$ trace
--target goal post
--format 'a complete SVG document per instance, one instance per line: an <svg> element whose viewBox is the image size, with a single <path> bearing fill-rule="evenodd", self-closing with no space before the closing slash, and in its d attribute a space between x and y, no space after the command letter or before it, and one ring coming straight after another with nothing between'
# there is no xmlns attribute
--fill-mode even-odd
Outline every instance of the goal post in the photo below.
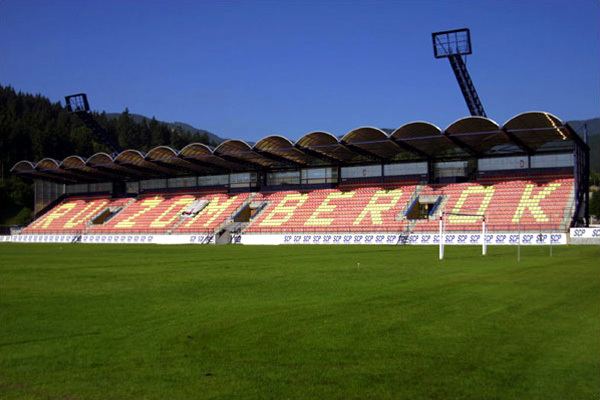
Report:
<svg viewBox="0 0 600 400"><path fill-rule="evenodd" d="M445 255L446 229L446 221L448 216L476 217L480 223L479 230L480 228L481 246L481 251L483 256L487 255L487 246L486 237L487 233L486 218L485 214L463 213L446 212L442 212L439 218L439 232L438 236L439 250L439 260L443 260Z"/></svg>

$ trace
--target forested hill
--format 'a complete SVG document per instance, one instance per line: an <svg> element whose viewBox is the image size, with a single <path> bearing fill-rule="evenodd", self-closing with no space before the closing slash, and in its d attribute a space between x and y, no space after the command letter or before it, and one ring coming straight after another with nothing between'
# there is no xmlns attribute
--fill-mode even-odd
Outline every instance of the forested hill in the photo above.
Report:
<svg viewBox="0 0 600 400"><path fill-rule="evenodd" d="M7 220L6 214L14 214L14 210L30 207L33 202L31 188L9 173L10 168L19 160L28 160L37 161L46 157L61 160L67 156L75 154L87 157L97 152L108 151L107 147L96 140L87 127L80 122L79 118L71 114L59 103L53 103L46 97L17 92L13 88L0 85L0 225ZM168 124L152 119L135 117L126 110L122 113L109 116L105 113L95 113L96 119L117 141L122 148L129 148L147 150L158 145L168 145L179 149L192 142L198 142L215 145L219 138L206 131L191 129L174 124Z"/></svg>
<svg viewBox="0 0 600 400"><path fill-rule="evenodd" d="M206 135L209 144L214 147L221 143L224 139L208 131L201 129L196 128L186 123L180 122L167 122L158 120L160 121L157 121L174 129L180 129L185 132L197 135L202 136ZM143 115L131 113L129 114L135 122L140 123L149 123L152 119L147 117ZM118 113L107 113L106 116L110 119L116 119L122 115Z"/></svg>
<svg viewBox="0 0 600 400"><path fill-rule="evenodd" d="M20 93L9 87L0 86L0 159L4 165L12 166L15 162L23 159L36 160L46 157L61 159L69 155L89 156L96 152L109 150L102 144L98 142L76 116L72 115L59 103L53 103L43 96ZM175 124L166 124L156 120L134 116L126 110L119 114L95 113L98 122L115 138L122 148L130 148L146 150L158 145L169 145L179 149L192 141L214 145L218 138L206 131L186 129Z"/></svg>

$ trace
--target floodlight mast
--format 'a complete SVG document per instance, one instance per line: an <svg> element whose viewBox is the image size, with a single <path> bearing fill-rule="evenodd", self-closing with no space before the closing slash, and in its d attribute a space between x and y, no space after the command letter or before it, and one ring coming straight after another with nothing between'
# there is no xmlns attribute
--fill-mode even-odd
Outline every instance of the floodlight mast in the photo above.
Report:
<svg viewBox="0 0 600 400"><path fill-rule="evenodd" d="M471 115L485 117L487 116L467 69L466 64L462 57L472 53L469 28L436 32L432 33L432 38L434 54L434 58L448 58L449 62L455 75L464 98Z"/></svg>
<svg viewBox="0 0 600 400"><path fill-rule="evenodd" d="M78 116L81 121L91 130L93 135L110 149L113 155L118 153L122 150L114 138L94 119L93 115L90 111L88 99L86 93L79 93L71 95L65 96L66 109L70 112Z"/></svg>

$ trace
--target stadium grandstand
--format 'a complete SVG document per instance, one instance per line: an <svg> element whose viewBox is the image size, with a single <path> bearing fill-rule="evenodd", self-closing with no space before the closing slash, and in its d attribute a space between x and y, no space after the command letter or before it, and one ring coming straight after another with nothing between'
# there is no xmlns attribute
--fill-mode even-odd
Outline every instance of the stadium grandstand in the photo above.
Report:
<svg viewBox="0 0 600 400"><path fill-rule="evenodd" d="M443 130L428 122L412 122L393 130L359 127L339 138L329 133L319 131L308 133L295 142L281 136L268 136L251 145L241 140L226 140L214 149L199 143L190 144L179 150L161 145L145 153L131 149L113 155L98 153L88 158L73 155L61 161L48 158L36 162L20 161L11 168L12 173L32 181L35 189L34 221L11 236L12 241L35 242L146 243L223 243L264 244L301 243L386 243L433 244L437 242L438 221L444 217L448 243L478 243L483 240L499 244L524 243L566 243L566 233L571 227L588 225L589 148L570 126L548 112L525 112L500 125L487 117L473 116L459 119ZM481 222L485 218L488 235L481 236Z"/></svg>

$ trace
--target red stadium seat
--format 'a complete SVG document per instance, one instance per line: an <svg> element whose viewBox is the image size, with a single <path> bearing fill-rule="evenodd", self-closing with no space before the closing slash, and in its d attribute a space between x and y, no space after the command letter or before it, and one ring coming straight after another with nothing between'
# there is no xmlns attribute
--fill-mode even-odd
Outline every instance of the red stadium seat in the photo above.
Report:
<svg viewBox="0 0 600 400"><path fill-rule="evenodd" d="M489 231L565 230L569 225L573 212L574 178L561 175L540 174L533 177L501 176L486 177L475 182L422 185L410 181L379 184L358 185L308 191L283 191L268 193L244 193L236 194L199 192L195 193L141 195L136 198L112 199L108 196L94 197L71 197L64 200L24 229L24 233L115 233L208 234L215 233L249 202L266 202L265 206L246 228L244 233L343 232L400 232L409 230L417 232L435 232L439 224L435 217L412 221L406 220L405 213L416 195L439 199L439 210L455 214L446 218L447 231L467 231L480 229L480 219L463 214L485 214ZM92 220L108 209L119 212L102 224L92 224ZM194 216L184 211L200 202L203 206Z"/></svg>

